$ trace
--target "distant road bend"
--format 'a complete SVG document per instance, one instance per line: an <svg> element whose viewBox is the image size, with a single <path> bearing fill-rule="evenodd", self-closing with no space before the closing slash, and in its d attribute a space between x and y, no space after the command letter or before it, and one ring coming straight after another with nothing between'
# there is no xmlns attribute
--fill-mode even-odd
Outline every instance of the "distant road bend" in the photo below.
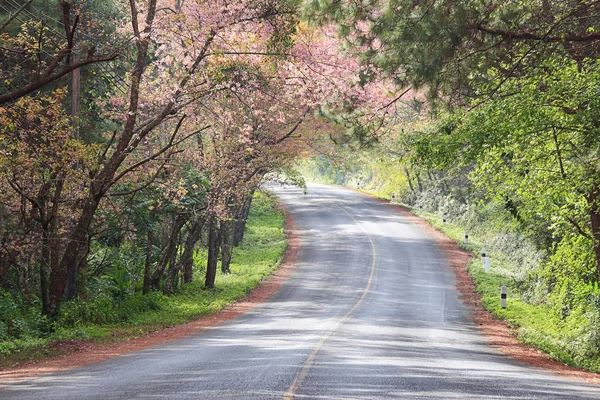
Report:
<svg viewBox="0 0 600 400"><path fill-rule="evenodd" d="M350 190L319 185L309 185L307 195L294 188L279 188L275 190L295 220L302 242L296 271L268 301L238 318L177 341L69 371L37 377L0 382L0 400L26 399L259 399L496 399L600 399L600 387L554 375L509 359L489 346L472 322L469 312L458 299L454 278L443 253L427 233L384 205Z"/></svg>

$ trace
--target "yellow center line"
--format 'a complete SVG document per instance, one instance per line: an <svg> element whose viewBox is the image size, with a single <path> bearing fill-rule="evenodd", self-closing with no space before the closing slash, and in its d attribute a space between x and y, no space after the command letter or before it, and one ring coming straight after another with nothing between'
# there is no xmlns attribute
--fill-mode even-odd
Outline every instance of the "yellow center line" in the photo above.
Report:
<svg viewBox="0 0 600 400"><path fill-rule="evenodd" d="M372 254L372 260L370 274L365 288L361 296L347 313L340 320L332 330L323 336L313 351L305 361L300 372L296 376L292 384L288 390L283 396L285 399L294 398L294 394L302 384L312 366L314 359L325 343L338 328L345 323L363 302L369 293L371 288L375 272L377 253L373 240L369 234L355 217L342 207L336 204L333 204L349 216L357 225L365 235L370 243Z"/></svg>

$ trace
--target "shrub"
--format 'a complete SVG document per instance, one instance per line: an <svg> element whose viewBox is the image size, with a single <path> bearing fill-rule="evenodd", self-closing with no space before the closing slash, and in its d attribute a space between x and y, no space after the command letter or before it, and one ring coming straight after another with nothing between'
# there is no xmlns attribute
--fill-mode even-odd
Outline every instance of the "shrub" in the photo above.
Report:
<svg viewBox="0 0 600 400"><path fill-rule="evenodd" d="M12 295L0 288L0 339L17 338L21 337L26 330L26 323L23 317L22 318L20 307L15 301Z"/></svg>

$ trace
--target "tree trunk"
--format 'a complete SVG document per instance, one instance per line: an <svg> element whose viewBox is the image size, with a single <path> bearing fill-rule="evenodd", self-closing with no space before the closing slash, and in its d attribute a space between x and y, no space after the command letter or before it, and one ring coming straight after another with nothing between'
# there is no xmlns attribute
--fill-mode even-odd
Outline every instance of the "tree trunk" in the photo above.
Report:
<svg viewBox="0 0 600 400"><path fill-rule="evenodd" d="M89 234L87 234L85 247L80 250L81 254L78 254L76 258L73 260L72 264L69 269L67 281L66 292L65 296L67 300L73 299L76 295L78 291L81 292L84 288L77 288L77 279L87 262L87 257L89 253L91 244L91 238Z"/></svg>
<svg viewBox="0 0 600 400"><path fill-rule="evenodd" d="M29 265L25 264L20 269L19 275L21 291L24 297L27 301L31 302L33 297L31 293L30 283L29 270Z"/></svg>
<svg viewBox="0 0 600 400"><path fill-rule="evenodd" d="M50 187L45 188L40 191L36 204L38 208L41 223L42 235L42 245L44 249L42 252L42 260L40 274L40 278L42 302L42 312L46 315L55 316L66 284L67 274L61 275L61 279L60 295L55 295L54 289L58 286L54 278L56 271L60 272L61 263L59 256L60 248L57 235L59 223L58 211L61 198L62 190L64 186L64 175L58 174L52 197L53 201L52 207L50 205L47 196L50 192Z"/></svg>
<svg viewBox="0 0 600 400"><path fill-rule="evenodd" d="M173 286L174 286L178 271L179 271L177 263L177 242L174 247L176 248L172 252L169 261L169 267L168 274L163 291L163 295L170 296L173 292Z"/></svg>
<svg viewBox="0 0 600 400"><path fill-rule="evenodd" d="M79 260L77 268L77 272L78 276L84 275L84 279L79 278L76 288L76 295L82 295L88 292L87 290L88 276L88 257L90 253L91 247L91 243L92 239L90 234L88 232L86 246Z"/></svg>
<svg viewBox="0 0 600 400"><path fill-rule="evenodd" d="M9 252L4 258L0 259L0 286L4 287L7 285L8 279L7 277L11 267L14 263L14 260L16 256L16 252L13 248L13 250L9 250Z"/></svg>
<svg viewBox="0 0 600 400"><path fill-rule="evenodd" d="M251 190L249 194L245 198L244 202L236 214L236 219L234 228L233 239L233 245L237 247L241 244L244 236L246 222L250 211L251 206L254 193L255 190Z"/></svg>
<svg viewBox="0 0 600 400"><path fill-rule="evenodd" d="M186 218L181 216L176 216L169 233L167 236L163 254L157 266L152 275L151 282L151 287L155 290L159 290L159 285L167 266L171 259L173 254L176 252L178 239L181 230L186 221Z"/></svg>
<svg viewBox="0 0 600 400"><path fill-rule="evenodd" d="M596 258L597 279L600 281L600 187L598 183L594 183L592 190L588 198L588 202L590 206L590 219L591 223L592 235L593 247Z"/></svg>
<svg viewBox="0 0 600 400"><path fill-rule="evenodd" d="M50 300L49 296L50 276L50 268L51 252L49 243L50 241L48 235L47 229L42 228L42 247L41 254L40 271L39 275L40 279L40 296L42 304L42 315L50 315Z"/></svg>
<svg viewBox="0 0 600 400"><path fill-rule="evenodd" d="M233 234L234 222L233 220L228 220L221 223L221 269L224 274L228 274L230 271L230 266L232 255Z"/></svg>
<svg viewBox="0 0 600 400"><path fill-rule="evenodd" d="M76 282L78 273L77 272L77 259L75 259L69 268L67 280L66 291L65 296L66 300L70 300L74 298L76 293Z"/></svg>
<svg viewBox="0 0 600 400"><path fill-rule="evenodd" d="M85 242L88 230L92 222L100 201L101 197L92 196L85 204L79 219L77 225L69 237L67 245L64 251L61 261L51 268L49 275L49 281L48 300L47 307L43 308L44 315L52 317L56 316L63 295L67 284L69 268L77 258L77 255Z"/></svg>
<svg viewBox="0 0 600 400"><path fill-rule="evenodd" d="M423 192L423 190L422 181L421 181L419 173L417 173L415 174L418 185L419 192Z"/></svg>
<svg viewBox="0 0 600 400"><path fill-rule="evenodd" d="M404 171L406 175L409 186L412 193L415 193L415 191L410 174L410 173L407 167L405 166L403 166Z"/></svg>
<svg viewBox="0 0 600 400"><path fill-rule="evenodd" d="M203 224L201 218L197 217L194 221L189 234L184 245L184 251L180 259L180 267L183 272L183 279L184 283L191 283L193 279L193 257L196 244L200 239L202 231Z"/></svg>
<svg viewBox="0 0 600 400"><path fill-rule="evenodd" d="M219 234L217 223L217 219L211 215L209 222L208 249L208 256L206 273L205 282L205 287L209 288L213 288L215 283L219 248L219 242L218 238Z"/></svg>
<svg viewBox="0 0 600 400"><path fill-rule="evenodd" d="M152 259L153 235L153 230L149 229L147 233L146 256L144 268L143 290L142 292L144 295L150 293L151 283L151 275L150 270Z"/></svg>

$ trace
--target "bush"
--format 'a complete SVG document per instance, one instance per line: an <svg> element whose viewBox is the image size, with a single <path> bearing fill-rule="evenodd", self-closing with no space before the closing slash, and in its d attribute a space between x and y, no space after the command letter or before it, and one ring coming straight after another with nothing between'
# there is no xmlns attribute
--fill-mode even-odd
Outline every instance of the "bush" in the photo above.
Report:
<svg viewBox="0 0 600 400"><path fill-rule="evenodd" d="M115 303L111 295L104 293L97 295L93 301L78 299L66 302L61 305L59 315L55 322L55 326L59 327L74 328L91 323L97 324L112 323L118 322L119 318L118 314L115 309Z"/></svg>
<svg viewBox="0 0 600 400"><path fill-rule="evenodd" d="M38 308L33 305L25 306L19 297L15 298L9 293L0 288L0 340L18 339L37 334L38 331L45 332L48 327L48 322L46 318L41 315Z"/></svg>
<svg viewBox="0 0 600 400"><path fill-rule="evenodd" d="M564 278L569 278L576 277L582 282L586 283L593 282L597 280L596 264L592 241L588 238L581 236L567 236L560 241L555 247L553 252L548 259L542 266L539 276L550 288L558 281Z"/></svg>

